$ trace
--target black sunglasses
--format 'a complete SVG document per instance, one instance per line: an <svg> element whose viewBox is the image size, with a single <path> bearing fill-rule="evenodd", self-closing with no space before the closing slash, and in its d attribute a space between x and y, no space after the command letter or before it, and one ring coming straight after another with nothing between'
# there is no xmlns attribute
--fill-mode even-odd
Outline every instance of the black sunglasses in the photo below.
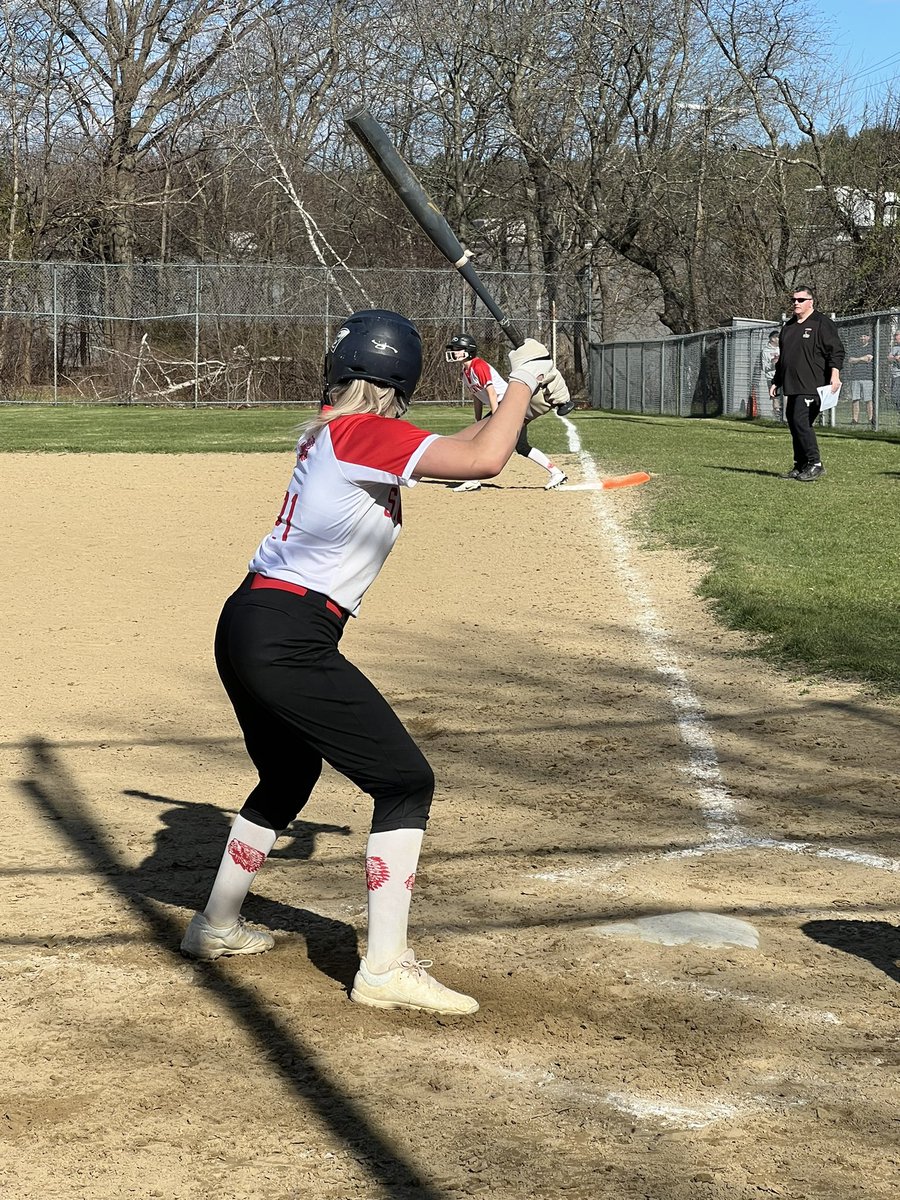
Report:
<svg viewBox="0 0 900 1200"><path fill-rule="evenodd" d="M791 303L803 303L812 300L812 297L791 297Z"/></svg>

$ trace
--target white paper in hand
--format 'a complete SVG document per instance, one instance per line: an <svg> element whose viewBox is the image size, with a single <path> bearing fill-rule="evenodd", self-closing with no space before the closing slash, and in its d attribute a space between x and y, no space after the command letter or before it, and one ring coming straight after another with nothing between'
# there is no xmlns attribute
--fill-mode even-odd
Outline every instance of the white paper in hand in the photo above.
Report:
<svg viewBox="0 0 900 1200"><path fill-rule="evenodd" d="M836 406L838 401L842 385L843 384L839 384L837 389L833 391L830 384L819 387L817 390L821 403L820 412L823 412Z"/></svg>

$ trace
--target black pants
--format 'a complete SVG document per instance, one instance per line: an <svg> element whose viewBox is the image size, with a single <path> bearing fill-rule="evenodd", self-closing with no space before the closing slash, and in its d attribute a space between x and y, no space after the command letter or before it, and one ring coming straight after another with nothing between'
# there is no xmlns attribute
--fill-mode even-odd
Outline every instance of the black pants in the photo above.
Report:
<svg viewBox="0 0 900 1200"><path fill-rule="evenodd" d="M818 395L812 396L808 395L791 395L787 397L786 417L792 440L795 466L801 469L811 464L820 462L818 444L812 425L820 413L821 403Z"/></svg>
<svg viewBox="0 0 900 1200"><path fill-rule="evenodd" d="M521 428L515 450L518 455L528 458L532 448L527 433L527 424Z"/></svg>
<svg viewBox="0 0 900 1200"><path fill-rule="evenodd" d="M312 591L303 596L277 590L250 590L251 575L225 603L216 631L215 664L238 718L249 754L259 774L259 783L244 803L252 818L262 816L276 831L285 829L307 802L325 760L375 799L372 832L426 827L434 786L434 774L415 742L375 686L337 650L346 620L325 607L326 598Z"/></svg>

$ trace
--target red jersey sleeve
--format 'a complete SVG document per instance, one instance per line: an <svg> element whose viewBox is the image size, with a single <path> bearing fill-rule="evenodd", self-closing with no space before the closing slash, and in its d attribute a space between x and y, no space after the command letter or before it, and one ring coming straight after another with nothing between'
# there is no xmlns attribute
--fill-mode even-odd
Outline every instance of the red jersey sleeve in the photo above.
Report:
<svg viewBox="0 0 900 1200"><path fill-rule="evenodd" d="M477 383L480 387L485 387L493 382L489 364L483 359L475 357L469 365L472 380Z"/></svg>
<svg viewBox="0 0 900 1200"><path fill-rule="evenodd" d="M335 456L345 476L356 482L372 481L410 484L412 472L425 447L438 437L405 421L368 414L359 414L341 418L329 424L328 428Z"/></svg>

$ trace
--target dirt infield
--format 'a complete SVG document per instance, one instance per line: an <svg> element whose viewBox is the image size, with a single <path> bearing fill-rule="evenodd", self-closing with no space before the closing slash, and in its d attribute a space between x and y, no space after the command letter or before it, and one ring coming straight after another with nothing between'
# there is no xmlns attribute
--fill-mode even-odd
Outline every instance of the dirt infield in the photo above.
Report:
<svg viewBox="0 0 900 1200"><path fill-rule="evenodd" d="M643 491L544 493L532 464L511 464L498 484L464 496L427 482L405 497L405 535L345 637L345 649L393 700L435 766L439 787L413 901L414 946L443 981L476 994L481 1012L457 1021L356 1007L347 998L362 932L368 800L331 772L259 877L246 915L276 931L276 950L258 958L195 966L177 954L182 924L207 894L228 823L254 781L210 657L217 611L279 507L290 456L19 456L2 458L5 621L0 1027L7 1062L0 1088L0 1194L7 1200L162 1198L166 1200L456 1200L468 1196L588 1200L890 1197L895 1194L900 1149L899 710L851 688L778 673L745 656L741 637L718 629L694 595L695 569L673 554L639 550L628 528ZM690 909L733 915L757 927L759 949L670 947L598 936L603 922Z"/></svg>

